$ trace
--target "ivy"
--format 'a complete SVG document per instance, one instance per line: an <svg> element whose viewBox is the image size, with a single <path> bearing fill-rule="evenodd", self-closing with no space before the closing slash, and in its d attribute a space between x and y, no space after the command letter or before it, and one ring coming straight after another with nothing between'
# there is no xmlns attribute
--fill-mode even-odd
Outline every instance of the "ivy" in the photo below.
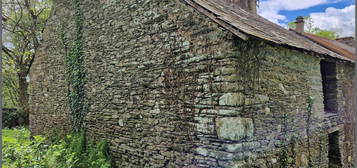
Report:
<svg viewBox="0 0 357 168"><path fill-rule="evenodd" d="M75 31L74 39L72 41L66 37L65 27L66 26L62 25L61 32L61 38L62 42L65 52L64 59L65 57L65 65L66 75L67 89L68 87L67 94L69 103L70 113L70 119L72 123L73 130L76 132L79 132L82 126L85 115L87 111L87 107L85 99L85 81L86 75L84 62L83 39L83 13L81 9L81 0L73 0L73 4L75 11L75 17L74 21Z"/></svg>
<svg viewBox="0 0 357 168"><path fill-rule="evenodd" d="M312 112L315 99L313 98L315 97L309 96L307 100L308 104L307 110L309 118L310 117L311 117Z"/></svg>
<svg viewBox="0 0 357 168"><path fill-rule="evenodd" d="M311 118L313 109L314 101L314 97L310 96L309 96L307 100L308 105L307 108L307 125L306 129L307 135L308 153L308 164L311 168L312 164L311 155L310 149L311 147L310 136L310 132Z"/></svg>
<svg viewBox="0 0 357 168"><path fill-rule="evenodd" d="M318 164L322 165L323 164L324 156L326 154L327 148L326 150L327 146L324 145L325 140L326 141L325 137L326 139L326 134L324 132L320 132L319 135L319 153Z"/></svg>
<svg viewBox="0 0 357 168"><path fill-rule="evenodd" d="M289 137L287 134L288 130L287 131L288 123L288 114L284 112L283 117L284 128L283 132L285 133L282 140L282 145L283 145L279 154L278 157L279 168L295 167L296 165L295 161L296 153L296 147L298 142L296 137L295 136ZM291 148L288 147L290 146ZM289 139L290 138L290 141Z"/></svg>

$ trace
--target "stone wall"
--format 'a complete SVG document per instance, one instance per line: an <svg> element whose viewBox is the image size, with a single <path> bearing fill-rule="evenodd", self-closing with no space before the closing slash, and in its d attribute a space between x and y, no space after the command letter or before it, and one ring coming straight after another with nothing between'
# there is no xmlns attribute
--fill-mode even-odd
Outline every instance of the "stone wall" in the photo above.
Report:
<svg viewBox="0 0 357 168"><path fill-rule="evenodd" d="M270 44L254 38L244 41L239 39L190 7L180 0L110 1L96 1L84 0L82 8L84 15L84 46L87 74L85 87L89 110L85 118L84 126L91 137L104 138L109 142L110 153L118 167L248 167L253 163L260 167L275 167L285 164L301 167L309 165L328 167L328 130L340 130L341 151L351 152L350 148L352 140L344 137L346 131L351 131L351 125L343 125L344 121L340 116L351 116L352 104L347 86L352 86L348 77L352 71L352 66L342 62L338 64L339 94L338 98L340 113L326 118L324 111L320 67L320 58L308 53ZM37 55L31 74L31 122L30 127L34 134L43 133L57 128L65 131L71 129L68 116L67 87L64 75L64 50L60 40L60 28L65 24L69 39L73 35L73 19L74 11L70 0L55 1L53 13L45 33L45 41ZM343 160L346 167L351 153L343 153ZM286 152L292 161L286 162L281 152ZM311 110L308 109L310 97L314 97Z"/></svg>
<svg viewBox="0 0 357 168"><path fill-rule="evenodd" d="M197 149L198 154L214 159L211 165L218 162L218 166L232 167L231 160L242 160L260 158L270 153L270 162L265 163L267 168L269 164L280 164L275 162L281 159L277 152L275 156L274 151L278 151L295 138L299 138L302 144L299 150L306 151L301 153L299 160L305 160L310 152L310 160L322 160L311 164L320 165L327 162L325 157L320 158L319 152L325 152L315 149L316 144L320 144L320 140L314 140L314 136L321 134L327 136L325 132L319 133L323 126L323 117L324 119L321 77L319 64L320 59L300 52L269 45L256 41L241 42L237 41L236 55L231 64L232 71L225 70L228 66L218 68L222 73L217 75L213 84L219 86L216 90L212 89L208 91L217 96L213 98L213 106L207 106L197 110L198 130L201 135L198 135L201 143ZM308 112L308 101L309 96L314 97L313 108L309 116ZM321 145L326 146L327 142L322 140ZM254 59L252 55L258 55ZM206 159L203 163L209 163ZM251 55L247 55L250 51Z"/></svg>
<svg viewBox="0 0 357 168"><path fill-rule="evenodd" d="M338 79L339 103L339 111L343 125L343 129L345 133L345 140L341 143L343 152L341 152L345 155L344 162L349 167L353 167L352 163L353 155L354 143L355 145L354 138L355 133L354 128L354 118L355 114L354 113L356 93L355 88L355 84L354 75L355 77L354 65L350 63L339 62L337 63Z"/></svg>
<svg viewBox="0 0 357 168"><path fill-rule="evenodd" d="M68 113L67 86L65 79L64 51L60 37L59 21L62 21L66 19L71 20L71 10L67 7L59 5L57 1L55 1L50 19L46 24L46 31L44 31L44 37L43 42L39 50L37 51L35 60L30 73L29 95L30 115L30 128L33 134L37 134L59 129L59 132L65 132L70 128L69 124Z"/></svg>

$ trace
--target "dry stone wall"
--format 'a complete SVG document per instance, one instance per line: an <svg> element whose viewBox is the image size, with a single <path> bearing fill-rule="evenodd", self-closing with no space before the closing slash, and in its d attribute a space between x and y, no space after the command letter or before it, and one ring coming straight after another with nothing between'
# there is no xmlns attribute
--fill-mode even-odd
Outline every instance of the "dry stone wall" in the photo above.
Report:
<svg viewBox="0 0 357 168"><path fill-rule="evenodd" d="M62 21L66 19L69 23L73 14L69 8L58 4L56 0L53 6L53 10L50 19L46 24L46 31L44 31L44 37L43 42L39 50L36 54L36 58L33 64L30 74L29 96L30 100L30 128L33 134L43 133L48 131L52 132L52 130L60 130L59 133L68 131L70 127L69 124L68 113L67 86L65 78L64 53L60 37L59 21Z"/></svg>
<svg viewBox="0 0 357 168"><path fill-rule="evenodd" d="M326 118L324 111L320 66L320 58L312 54L266 43L252 37L247 42L239 39L187 5L182 0L102 1L84 0L81 5L84 16L83 48L85 57L86 77L85 89L88 112L83 122L88 134L98 139L105 138L109 143L110 152L117 167L278 167L282 165L293 167L328 167L328 132L339 130L343 163L347 168L351 153L345 153L351 146L351 139L345 138L345 131L351 131L351 125L344 125L344 120L340 117L351 115L353 101L349 99L350 93L346 86L352 86L348 77L353 71L351 66L343 62L338 63L339 93L339 113ZM65 24L68 36L73 37L74 11L70 0L54 1L54 9L45 34L45 42L37 56L31 74L31 130L36 134L57 129L66 131L71 128L68 115L67 85L65 79L64 50L59 37L61 25ZM312 110L308 109L309 97L313 97Z"/></svg>
<svg viewBox="0 0 357 168"><path fill-rule="evenodd" d="M346 163L346 167L353 167L352 162L353 164L353 151L355 142L354 141L354 111L356 94L355 87L354 89L355 84L354 75L355 77L354 65L350 63L339 62L337 63L338 81L338 90L337 88L339 94L338 98L339 110L339 114L341 114L341 119L343 123L343 130L345 134L345 138L343 142L341 142L342 154L345 156L343 162Z"/></svg>

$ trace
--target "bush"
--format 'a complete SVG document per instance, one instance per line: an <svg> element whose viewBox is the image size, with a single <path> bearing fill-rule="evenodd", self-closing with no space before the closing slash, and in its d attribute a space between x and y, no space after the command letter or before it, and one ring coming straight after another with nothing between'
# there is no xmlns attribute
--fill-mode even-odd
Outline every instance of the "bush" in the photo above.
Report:
<svg viewBox="0 0 357 168"><path fill-rule="evenodd" d="M19 128L14 130L8 129L3 129L3 157L4 163L3 167L15 168L28 167L44 167L42 162L43 158L41 158L41 149L40 149L43 145L44 138L38 136L34 137L34 141L29 141L30 133L27 128Z"/></svg>
<svg viewBox="0 0 357 168"><path fill-rule="evenodd" d="M25 128L20 128L16 129L3 129L4 136L3 149L3 156L4 160L3 167L16 168L22 167L31 168L111 168L111 162L107 150L107 146L104 140L96 143L90 139L86 145L85 135L84 133L67 135L66 137L54 142L46 143L47 139L41 136L34 136L32 141L30 138L30 132Z"/></svg>
<svg viewBox="0 0 357 168"><path fill-rule="evenodd" d="M84 132L79 134L75 134L66 136L66 138L62 139L57 143L49 147L47 154L46 160L46 165L51 168L63 167L70 168L87 168L91 167L96 168L110 168L111 166L109 157L107 153L107 147L105 141L101 141L95 145L94 141L90 140L86 146L85 136Z"/></svg>
<svg viewBox="0 0 357 168"><path fill-rule="evenodd" d="M3 111L3 127L6 128L13 128L19 126L24 126L23 121L21 121L21 118L25 118L23 117L23 113L18 110L14 108L4 108Z"/></svg>

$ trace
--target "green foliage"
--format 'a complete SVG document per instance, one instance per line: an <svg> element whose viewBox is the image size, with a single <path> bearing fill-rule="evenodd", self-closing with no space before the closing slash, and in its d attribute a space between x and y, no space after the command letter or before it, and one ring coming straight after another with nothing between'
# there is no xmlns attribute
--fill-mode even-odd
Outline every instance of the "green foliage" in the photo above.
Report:
<svg viewBox="0 0 357 168"><path fill-rule="evenodd" d="M308 116L311 116L312 112L315 99L314 97L310 96L309 96L307 100L308 106L307 108Z"/></svg>
<svg viewBox="0 0 357 168"><path fill-rule="evenodd" d="M317 36L326 38L332 40L334 40L338 38L339 36L337 32L327 30L323 30L315 26L314 27L314 22L311 17L307 16L304 17L305 23L305 32L313 34ZM294 21L288 23L288 28L291 29L295 29L296 27L296 22Z"/></svg>
<svg viewBox="0 0 357 168"><path fill-rule="evenodd" d="M84 89L85 81L85 76L86 76L84 63L83 40L83 14L81 8L80 0L74 0L73 2L75 10L75 35L74 40L67 39L64 25L62 25L61 32L61 38L65 53L66 77L67 84L68 88L68 96L70 111L70 117L74 131L77 132L81 129L82 122L85 115L87 111L87 106L85 100L85 87Z"/></svg>
<svg viewBox="0 0 357 168"><path fill-rule="evenodd" d="M107 151L108 147L106 141L101 141L96 145L93 140L88 143L87 154L87 156L83 165L83 167L92 167L105 168L110 167L110 162L106 159L109 158L109 155Z"/></svg>
<svg viewBox="0 0 357 168"><path fill-rule="evenodd" d="M29 168L87 168L91 167L96 168L111 168L111 161L107 152L107 146L104 140L99 142L99 144L90 139L87 144L84 132L68 135L64 138L57 138L60 140L49 143L48 139L41 136L34 136L32 140L30 140L30 132L25 128L19 128L17 129L3 129L3 156L4 160L3 167L14 168L24 167Z"/></svg>
<svg viewBox="0 0 357 168"><path fill-rule="evenodd" d="M296 157L296 147L298 142L296 137L292 137L287 145L286 143L281 150L280 154L278 158L279 166L281 168L295 167L296 165L295 159Z"/></svg>
<svg viewBox="0 0 357 168"><path fill-rule="evenodd" d="M283 146L279 155L278 161L280 165L279 167L281 168L296 167L296 163L295 159L297 154L297 147L299 142L297 137L293 135L290 139L285 135L282 142ZM306 126L308 151L308 167L313 167L312 164L311 156L310 151L311 144L310 143L310 128L312 113L315 99L311 96L310 95L307 99L307 126ZM288 124L287 120L287 116L285 113L283 117L284 121L285 128L287 123ZM286 132L286 131L287 130L283 131Z"/></svg>
<svg viewBox="0 0 357 168"><path fill-rule="evenodd" d="M15 127L20 125L22 125L20 124L24 122L20 120L23 119L25 114L23 112L16 109L10 109L6 108L4 109L3 110L3 119L2 117L3 123L3 128L10 128Z"/></svg>
<svg viewBox="0 0 357 168"><path fill-rule="evenodd" d="M107 146L105 145L105 141L101 141L96 145L93 140L89 140L88 144L86 145L85 135L83 131L82 133L78 133L71 135L69 135L59 141L54 145L50 146L47 152L47 157L45 161L46 165L51 168L61 167L72 168L85 168L90 167L107 168L111 167L109 156L106 151L107 151Z"/></svg>
<svg viewBox="0 0 357 168"><path fill-rule="evenodd" d="M27 116L25 112L20 108L19 103L19 87L15 65L12 60L4 59L3 62L3 69L2 73L3 77L3 88L2 92L3 98L3 106L4 110L3 115L2 121L3 119L3 127L8 127L8 128L25 124Z"/></svg>
<svg viewBox="0 0 357 168"><path fill-rule="evenodd" d="M313 96L309 96L307 100L308 105L307 108L307 125L306 129L307 135L308 151L308 164L311 168L312 164L311 155L310 149L311 147L310 138L310 131L312 115L314 103L315 100Z"/></svg>
<svg viewBox="0 0 357 168"><path fill-rule="evenodd" d="M18 109L22 112L19 125L27 125L29 122L29 106L28 102L29 98L28 89L28 76L32 65L35 58L35 54L43 39L42 37L46 22L49 17L51 12L52 0L3 0L2 3L3 37L2 45L3 57L3 70L2 74L4 83L3 88L4 106L7 108L14 108ZM10 115L15 117L18 113Z"/></svg>
<svg viewBox="0 0 357 168"><path fill-rule="evenodd" d="M44 138L37 136L34 137L34 141L29 141L30 133L27 128L20 128L12 130L8 129L3 129L3 167L15 168L24 167L44 167L43 162L43 158L39 155L39 151L41 151L43 146Z"/></svg>
<svg viewBox="0 0 357 168"><path fill-rule="evenodd" d="M15 65L13 61L4 59L3 62L3 66L2 64L3 70L2 74L3 76L3 107L8 108L18 108L18 81L16 77L17 76L16 71Z"/></svg>
<svg viewBox="0 0 357 168"><path fill-rule="evenodd" d="M52 0L14 0L3 0L3 14L6 19L4 23L4 42L8 48L12 51L11 55L5 55L9 60L13 61L13 63L18 65L22 63L28 64L36 50L39 42L42 41L42 34L46 24L46 22L49 17L51 12ZM27 1L28 5L26 5L26 1ZM20 58L23 60L18 60Z"/></svg>
<svg viewBox="0 0 357 168"><path fill-rule="evenodd" d="M339 36L336 32L325 30L323 30L316 28L314 34L318 36L323 37L328 39L333 40L337 39Z"/></svg>
<svg viewBox="0 0 357 168"><path fill-rule="evenodd" d="M296 139L295 137L289 138L287 135L288 134L284 134L283 138L281 142L283 146L282 145L281 151L279 154L278 159L279 167L281 168L294 167L295 163L295 153ZM286 113L283 114L284 132L286 133L287 132L288 122L288 114ZM289 149L289 146L291 146L291 149ZM290 139L290 142L289 140Z"/></svg>

